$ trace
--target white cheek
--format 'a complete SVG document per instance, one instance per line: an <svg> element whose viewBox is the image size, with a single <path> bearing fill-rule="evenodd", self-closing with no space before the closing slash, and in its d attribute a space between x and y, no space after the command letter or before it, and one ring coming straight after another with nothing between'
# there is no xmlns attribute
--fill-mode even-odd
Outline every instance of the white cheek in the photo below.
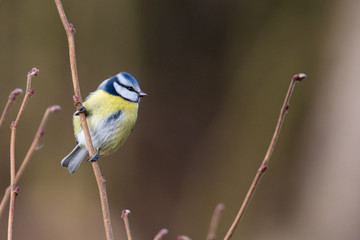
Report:
<svg viewBox="0 0 360 240"><path fill-rule="evenodd" d="M124 98L129 100L132 101L137 102L138 100L138 94L134 92L130 91L127 89L118 84L119 83L114 82L113 85L117 93Z"/></svg>

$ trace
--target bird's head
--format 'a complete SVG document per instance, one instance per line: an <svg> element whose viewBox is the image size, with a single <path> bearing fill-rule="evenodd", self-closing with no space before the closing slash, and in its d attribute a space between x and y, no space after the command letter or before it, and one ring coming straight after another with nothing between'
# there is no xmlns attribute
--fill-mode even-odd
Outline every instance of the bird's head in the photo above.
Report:
<svg viewBox="0 0 360 240"><path fill-rule="evenodd" d="M113 95L120 96L125 99L129 101L138 103L139 102L141 97L143 97L147 95L145 92L141 91L140 87L136 79L130 74L125 72L122 72L104 81L99 85L98 89L100 89L105 91Z"/></svg>

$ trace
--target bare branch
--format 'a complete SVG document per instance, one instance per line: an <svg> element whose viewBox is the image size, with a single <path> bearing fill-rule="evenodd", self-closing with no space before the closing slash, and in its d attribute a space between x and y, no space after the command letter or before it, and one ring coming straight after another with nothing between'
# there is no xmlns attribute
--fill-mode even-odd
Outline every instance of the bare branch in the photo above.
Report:
<svg viewBox="0 0 360 240"><path fill-rule="evenodd" d="M216 236L216 233L220 217L225 207L223 203L218 203L216 207L213 214L210 225L209 231L207 236L207 240L214 240Z"/></svg>
<svg viewBox="0 0 360 240"><path fill-rule="evenodd" d="M274 133L267 151L263 160L258 170L248 191L243 202L235 219L227 233L224 240L230 239L235 230L247 207L263 174L267 170L269 161L276 144L284 119L289 108L289 103L292 93L297 82L302 80L307 77L304 73L300 73L294 75L292 79L286 95L282 106L276 127Z"/></svg>
<svg viewBox="0 0 360 240"><path fill-rule="evenodd" d="M76 63L75 46L74 36L75 30L73 24L69 23L66 17L62 4L60 0L55 0L55 2L68 39L69 49L70 64L72 76L73 85L74 89L74 95L73 99L76 107L79 108L82 104L82 100L81 96ZM96 160L92 164L93 171L96 179L99 191L100 199L102 208L103 218L106 236L106 240L112 240L114 239L111 222L110 213L106 189L105 179L102 174L99 166ZM90 156L96 155L93 145L90 134L85 115L85 113L80 113L79 116L81 121L81 125L86 139L87 147Z"/></svg>
<svg viewBox="0 0 360 240"><path fill-rule="evenodd" d="M33 95L34 91L31 87L31 82L32 78L38 74L39 70L35 68L33 68L27 75L27 80L26 93L24 97L23 101L18 113L16 120L12 122L11 127L10 153L10 188L12 192L12 194L10 194L10 205L9 209L8 228L8 240L12 240L13 225L14 215L14 207L16 194L15 193L15 150L16 130L17 126L26 106L29 99L32 95Z"/></svg>
<svg viewBox="0 0 360 240"><path fill-rule="evenodd" d="M23 161L19 169L16 174L15 182L18 182L27 166L31 158L31 157L39 143L41 137L44 135L45 131L45 126L48 120L51 113L53 113L57 112L61 110L61 107L58 105L52 105L54 106L49 106L46 110L43 117L33 141Z"/></svg>
<svg viewBox="0 0 360 240"><path fill-rule="evenodd" d="M10 94L8 98L7 104L5 106L0 119L0 128L1 128L7 114L11 105L15 102L17 95L21 94L23 92L22 89L18 88L14 90L10 93Z"/></svg>
<svg viewBox="0 0 360 240"><path fill-rule="evenodd" d="M128 240L132 240L132 236L131 235L129 223L128 216L131 212L129 212L131 211L126 209L122 211L122 216L121 216L123 219L126 231L127 237Z"/></svg>
<svg viewBox="0 0 360 240"><path fill-rule="evenodd" d="M16 174L15 179L15 185L17 185L32 156L39 142L41 137L44 135L45 131L45 126L51 113L57 112L57 111L61 110L61 107L57 105L53 105L55 106L49 106L46 110L34 138L32 143L19 169ZM6 190L2 200L0 204L0 216L1 216L9 199L10 192L10 188L9 186Z"/></svg>
<svg viewBox="0 0 360 240"><path fill-rule="evenodd" d="M15 204L16 196L17 196L19 191L19 187L16 187L12 193L13 197L11 197L11 200L9 210L9 216L12 216L13 219L15 208ZM11 240L12 239L13 231L13 227L11 226L12 227L8 229L8 240ZM10 217L9 218L10 220Z"/></svg>

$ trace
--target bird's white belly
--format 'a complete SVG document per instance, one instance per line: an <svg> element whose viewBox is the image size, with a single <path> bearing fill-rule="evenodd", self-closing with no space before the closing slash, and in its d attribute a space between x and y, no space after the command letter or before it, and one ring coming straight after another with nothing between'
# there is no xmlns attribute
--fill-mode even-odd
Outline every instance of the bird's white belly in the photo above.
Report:
<svg viewBox="0 0 360 240"><path fill-rule="evenodd" d="M90 133L93 145L96 150L105 146L110 142L115 141L116 135L119 130L120 129L126 115L122 112L118 113L119 117L114 114L102 119L96 119L92 118L88 119L89 126L91 126ZM82 129L77 136L77 140L80 145L86 147L86 142L85 135Z"/></svg>

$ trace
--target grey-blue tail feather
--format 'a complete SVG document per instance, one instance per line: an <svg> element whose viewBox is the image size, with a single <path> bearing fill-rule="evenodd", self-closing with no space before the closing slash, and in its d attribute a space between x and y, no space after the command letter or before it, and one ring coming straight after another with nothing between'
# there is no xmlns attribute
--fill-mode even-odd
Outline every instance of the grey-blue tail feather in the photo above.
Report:
<svg viewBox="0 0 360 240"><path fill-rule="evenodd" d="M88 153L88 152L86 148L81 148L78 144L72 151L71 153L64 158L62 159L61 164L63 167L67 167L70 173L72 173L76 172L80 165L82 161Z"/></svg>

